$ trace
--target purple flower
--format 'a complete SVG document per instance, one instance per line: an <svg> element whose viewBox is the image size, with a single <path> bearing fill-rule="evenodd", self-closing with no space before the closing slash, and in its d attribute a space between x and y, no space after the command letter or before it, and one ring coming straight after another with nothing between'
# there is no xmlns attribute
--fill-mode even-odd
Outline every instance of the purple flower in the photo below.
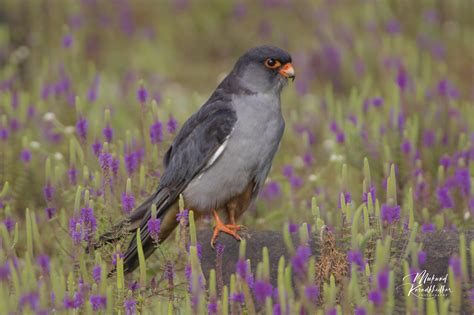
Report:
<svg viewBox="0 0 474 315"><path fill-rule="evenodd" d="M38 309L39 305L39 294L36 292L28 292L30 293L23 294L20 296L18 304L19 304L19 309L22 310L24 309L26 305L29 305L30 309L34 311Z"/></svg>
<svg viewBox="0 0 474 315"><path fill-rule="evenodd" d="M367 313L366 309L362 306L357 306L359 307L356 307L354 314L355 315L366 315Z"/></svg>
<svg viewBox="0 0 474 315"><path fill-rule="evenodd" d="M43 191L44 197L47 202L51 202L53 198L55 190L53 186L51 185L50 181L47 181L46 185L44 186Z"/></svg>
<svg viewBox="0 0 474 315"><path fill-rule="evenodd" d="M409 140L407 139L406 139L402 142L401 147L401 151L405 154L409 154L411 151L411 144Z"/></svg>
<svg viewBox="0 0 474 315"><path fill-rule="evenodd" d="M427 255L425 251L421 250L418 253L418 259L419 265L423 265L425 264Z"/></svg>
<svg viewBox="0 0 474 315"><path fill-rule="evenodd" d="M72 217L69 222L69 229L70 235L72 239L74 245L79 245L83 237L82 224L81 226L80 220L76 219L77 218Z"/></svg>
<svg viewBox="0 0 474 315"><path fill-rule="evenodd" d="M10 276L10 269L8 261L4 262L6 263L0 265L0 281L8 281L8 280Z"/></svg>
<svg viewBox="0 0 474 315"><path fill-rule="evenodd" d="M393 20L388 21L386 25L386 29L389 34L393 35L398 33L401 31L401 27L399 21L395 19L391 19Z"/></svg>
<svg viewBox="0 0 474 315"><path fill-rule="evenodd" d="M368 207L368 194L372 195L371 196L373 205L375 205L376 195L376 190L375 186L371 185L369 189L369 192L364 192L363 195L363 203L364 201L367 205Z"/></svg>
<svg viewBox="0 0 474 315"><path fill-rule="evenodd" d="M104 138L107 141L105 142L111 143L113 138L113 128L109 125L111 124L107 124L102 131Z"/></svg>
<svg viewBox="0 0 474 315"><path fill-rule="evenodd" d="M437 195L439 203L442 209L445 209L452 208L454 205L453 201L449 193L449 191L447 187L439 187L437 190Z"/></svg>
<svg viewBox="0 0 474 315"><path fill-rule="evenodd" d="M101 152L99 156L99 163L102 170L105 174L108 174L109 171L111 166L112 158L111 154L107 152Z"/></svg>
<svg viewBox="0 0 474 315"><path fill-rule="evenodd" d="M136 152L131 152L127 154L126 154L124 158L125 166L127 173L129 176L131 175L137 170L139 162L137 156Z"/></svg>
<svg viewBox="0 0 474 315"><path fill-rule="evenodd" d="M31 151L28 149L23 149L21 152L20 157L23 162L26 163L30 162L31 158Z"/></svg>
<svg viewBox="0 0 474 315"><path fill-rule="evenodd" d="M236 292L238 293L233 293L230 298L231 301L237 303L244 303L245 299L244 294L240 292Z"/></svg>
<svg viewBox="0 0 474 315"><path fill-rule="evenodd" d="M216 302L211 302L209 303L208 304L208 314L217 314L218 309L217 304Z"/></svg>
<svg viewBox="0 0 474 315"><path fill-rule="evenodd" d="M290 223L288 227L288 229L290 233L294 233L298 232L298 226L299 228L298 224L292 223Z"/></svg>
<svg viewBox="0 0 474 315"><path fill-rule="evenodd" d="M92 272L92 276L95 282L98 283L101 281L101 275L102 269L100 265L95 265L93 268Z"/></svg>
<svg viewBox="0 0 474 315"><path fill-rule="evenodd" d="M171 114L167 123L167 129L169 133L173 133L177 130L178 124L175 118L174 118Z"/></svg>
<svg viewBox="0 0 474 315"><path fill-rule="evenodd" d="M136 306L137 302L132 298L128 298L124 303L125 313L127 315L135 315L136 313Z"/></svg>
<svg viewBox="0 0 474 315"><path fill-rule="evenodd" d="M382 296L380 292L376 290L372 291L370 291L368 295L368 300L370 301L376 306L380 305L380 304L382 300Z"/></svg>
<svg viewBox="0 0 474 315"><path fill-rule="evenodd" d="M396 221L400 220L400 206L391 206L387 204L383 204L381 208L381 219L389 224L391 224Z"/></svg>
<svg viewBox="0 0 474 315"><path fill-rule="evenodd" d="M75 167L71 167L67 172L69 180L71 184L72 185L76 185L77 181L77 171Z"/></svg>
<svg viewBox="0 0 474 315"><path fill-rule="evenodd" d="M451 256L449 260L449 265L452 269L454 276L458 279L461 277L462 273L461 262L458 256Z"/></svg>
<svg viewBox="0 0 474 315"><path fill-rule="evenodd" d="M138 99L140 103L145 103L147 101L148 93L146 89L142 86L141 85L137 91L137 99Z"/></svg>
<svg viewBox="0 0 474 315"><path fill-rule="evenodd" d="M88 126L88 122L84 117L80 117L76 124L76 131L81 141L85 142L87 138Z"/></svg>
<svg viewBox="0 0 474 315"><path fill-rule="evenodd" d="M285 177L289 179L293 176L293 166L289 165L285 165L283 169L283 172L282 172Z"/></svg>
<svg viewBox="0 0 474 315"><path fill-rule="evenodd" d="M254 287L254 292L256 300L261 303L264 303L266 298L271 296L273 292L273 288L271 284L269 282L260 280L255 282Z"/></svg>
<svg viewBox="0 0 474 315"><path fill-rule="evenodd" d="M148 228L150 235L152 238L154 242L158 243L159 239L159 235L161 227L161 220L156 218L151 218L148 222Z"/></svg>
<svg viewBox="0 0 474 315"><path fill-rule="evenodd" d="M248 274L248 266L246 261L242 259L240 259L236 264L236 271L239 276L243 279L246 279Z"/></svg>
<svg viewBox="0 0 474 315"><path fill-rule="evenodd" d="M128 194L125 192L123 192L121 197L122 207L123 211L127 214L130 214L131 212L135 207L135 199L133 194L132 193Z"/></svg>
<svg viewBox="0 0 474 315"><path fill-rule="evenodd" d="M161 143L163 141L163 137L162 124L159 120L157 120L150 126L150 130L149 132L152 145L153 144Z"/></svg>
<svg viewBox="0 0 474 315"><path fill-rule="evenodd" d="M64 36L62 40L62 44L64 48L70 48L72 46L73 42L73 38L72 34L68 34Z"/></svg>
<svg viewBox="0 0 474 315"><path fill-rule="evenodd" d="M336 134L336 141L341 144L345 142L345 136L344 132L340 131Z"/></svg>
<svg viewBox="0 0 474 315"><path fill-rule="evenodd" d="M39 255L37 258L37 262L43 274L49 274L50 268L50 261L49 256L45 255Z"/></svg>
<svg viewBox="0 0 474 315"><path fill-rule="evenodd" d="M347 254L347 259L350 264L356 263L354 264L357 264L361 268L365 266L361 252L357 250L349 250Z"/></svg>
<svg viewBox="0 0 474 315"><path fill-rule="evenodd" d="M90 302L92 305L94 311L97 311L101 309L105 309L107 300L106 296L100 295L91 295L90 298Z"/></svg>
<svg viewBox="0 0 474 315"><path fill-rule="evenodd" d="M372 99L372 105L377 108L382 106L384 102L383 98L380 97L376 97Z"/></svg>
<svg viewBox="0 0 474 315"><path fill-rule="evenodd" d="M275 199L279 197L281 194L281 190L280 185L278 182L274 181L269 181L262 190L262 197L270 201Z"/></svg>
<svg viewBox="0 0 474 315"><path fill-rule="evenodd" d="M339 196L344 195L344 198L346 205L351 203L351 201L352 201L350 192L341 192ZM338 207L340 210L341 206L341 198L339 198L338 201Z"/></svg>
<svg viewBox="0 0 474 315"><path fill-rule="evenodd" d="M75 301L74 299L67 296L65 296L63 300L63 305L66 310L72 309L76 308Z"/></svg>
<svg viewBox="0 0 474 315"><path fill-rule="evenodd" d="M103 146L101 145L103 144L97 141L94 143L93 143L91 147L93 152L95 156L99 157L102 151Z"/></svg>
<svg viewBox="0 0 474 315"><path fill-rule="evenodd" d="M118 258L122 258L123 260L124 256L121 252L117 252L112 255L112 265L115 266L117 265L117 262Z"/></svg>
<svg viewBox="0 0 474 315"><path fill-rule="evenodd" d="M389 284L389 274L388 270L382 270L377 274L377 278L378 288L381 290L385 290L388 288Z"/></svg>
<svg viewBox="0 0 474 315"><path fill-rule="evenodd" d="M188 221L188 209L183 209L183 211L180 211L176 216L177 221L179 222L183 221L181 222L185 225L187 225Z"/></svg>
<svg viewBox="0 0 474 315"><path fill-rule="evenodd" d="M294 175L289 179L291 187L294 189L298 189L298 188L302 187L303 183L303 181L301 177Z"/></svg>
<svg viewBox="0 0 474 315"><path fill-rule="evenodd" d="M326 311L326 315L337 315L337 310L336 308L332 308Z"/></svg>
<svg viewBox="0 0 474 315"><path fill-rule="evenodd" d="M300 245L297 249L296 254L292 257L291 261L293 270L301 277L304 277L306 273L307 267L307 263L311 255L311 253L310 249L306 246Z"/></svg>
<svg viewBox="0 0 474 315"><path fill-rule="evenodd" d="M53 218L53 217L56 213L57 209L53 207L48 207L46 208L45 209L46 215L49 220Z"/></svg>
<svg viewBox="0 0 474 315"><path fill-rule="evenodd" d="M89 241L92 235L95 233L97 224L96 223L96 218L95 218L93 209L89 207L86 207L81 209L81 216L80 221L82 226L83 232L83 237L85 241Z"/></svg>
<svg viewBox="0 0 474 315"><path fill-rule="evenodd" d="M319 296L320 292L319 291L319 287L315 285L312 285L305 287L305 295L306 297L311 303L316 304L318 303Z"/></svg>
<svg viewBox="0 0 474 315"><path fill-rule="evenodd" d="M464 196L468 196L470 195L471 187L471 182L470 178L469 169L467 168L460 168L456 170L455 175L455 179L457 184Z"/></svg>
<svg viewBox="0 0 474 315"><path fill-rule="evenodd" d="M422 233L426 233L433 232L435 231L435 227L433 223L426 223L422 225L421 229Z"/></svg>

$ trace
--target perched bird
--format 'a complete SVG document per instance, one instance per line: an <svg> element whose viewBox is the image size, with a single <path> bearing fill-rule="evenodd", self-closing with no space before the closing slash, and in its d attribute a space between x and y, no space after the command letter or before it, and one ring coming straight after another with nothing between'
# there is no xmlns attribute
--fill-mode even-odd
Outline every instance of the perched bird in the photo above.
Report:
<svg viewBox="0 0 474 315"><path fill-rule="evenodd" d="M158 239L163 242L177 225L178 203L180 194L184 195L185 207L194 211L196 217L211 213L217 221L211 241L213 247L219 232L227 233L240 240L236 219L243 214L257 195L264 183L283 134L285 123L281 113L280 94L289 79L295 79L291 56L285 51L279 48L270 46L260 46L251 49L238 59L233 69L219 85L206 103L186 121L164 156L164 170L156 191L125 220L114 228L114 232L106 233L100 238L99 245L118 239L117 231L125 230L132 232L140 228L142 245L146 258L154 251L155 245L148 228L148 223L152 215L151 206L156 204L156 217L162 221ZM131 272L138 266L137 242L134 236L124 256L124 271ZM227 214L227 223L223 222L219 216L219 211Z"/></svg>

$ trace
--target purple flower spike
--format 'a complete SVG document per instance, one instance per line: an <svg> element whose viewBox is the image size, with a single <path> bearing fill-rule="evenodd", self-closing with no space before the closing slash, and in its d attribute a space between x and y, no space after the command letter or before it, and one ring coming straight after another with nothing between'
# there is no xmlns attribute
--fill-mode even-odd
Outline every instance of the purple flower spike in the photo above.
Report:
<svg viewBox="0 0 474 315"><path fill-rule="evenodd" d="M246 279L248 272L248 266L246 261L244 260L239 260L236 265L236 271L237 273L242 279Z"/></svg>
<svg viewBox="0 0 474 315"><path fill-rule="evenodd" d="M370 292L369 292L368 296L368 300L370 301L376 306L380 305L382 300L382 296L380 292L375 290Z"/></svg>
<svg viewBox="0 0 474 315"><path fill-rule="evenodd" d="M407 139L406 139L402 142L401 147L401 151L405 154L409 154L411 151L412 147L410 141Z"/></svg>
<svg viewBox="0 0 474 315"><path fill-rule="evenodd" d="M423 265L425 264L427 255L425 251L421 250L418 253L418 261L419 265Z"/></svg>
<svg viewBox="0 0 474 315"><path fill-rule="evenodd" d="M171 114L167 123L167 129L169 133L173 133L177 130L178 126L178 124L175 118L174 118Z"/></svg>
<svg viewBox="0 0 474 315"><path fill-rule="evenodd" d="M101 309L105 309L107 300L106 296L100 295L91 295L90 298L90 302L92 305L94 311L98 311Z"/></svg>
<svg viewBox="0 0 474 315"><path fill-rule="evenodd" d="M461 277L462 273L461 262L459 258L460 257L454 256L449 259L449 264L452 269L454 276L458 279Z"/></svg>
<svg viewBox="0 0 474 315"><path fill-rule="evenodd" d="M151 218L148 222L148 228L150 235L154 241L154 242L158 243L159 241L159 235L161 227L161 220L156 218Z"/></svg>
<svg viewBox="0 0 474 315"><path fill-rule="evenodd" d="M133 194L128 194L125 192L123 192L121 197L122 207L123 211L127 214L130 214L131 212L135 207L135 199Z"/></svg>
<svg viewBox="0 0 474 315"><path fill-rule="evenodd" d="M424 224L423 224L421 229L422 233L426 233L433 232L435 231L435 227L433 223L426 223Z"/></svg>
<svg viewBox="0 0 474 315"><path fill-rule="evenodd" d="M100 142L96 141L91 147L93 152L95 156L99 157L100 153L101 154L103 146L102 145Z"/></svg>
<svg viewBox="0 0 474 315"><path fill-rule="evenodd" d="M45 207L46 216L48 219L49 220L53 218L56 213L57 209L53 207L47 207L46 209Z"/></svg>
<svg viewBox="0 0 474 315"><path fill-rule="evenodd" d="M308 300L312 303L316 305L318 302L320 292L319 291L319 287L315 285L312 285L305 288L305 295Z"/></svg>
<svg viewBox="0 0 474 315"><path fill-rule="evenodd" d="M95 282L98 283L101 281L101 273L102 269L100 265L95 265L93 268L92 272L92 276Z"/></svg>
<svg viewBox="0 0 474 315"><path fill-rule="evenodd" d="M453 201L450 195L449 191L447 187L441 187L437 189L437 195L439 203L442 209L445 209L452 208L454 205Z"/></svg>
<svg viewBox="0 0 474 315"><path fill-rule="evenodd" d="M31 151L27 149L23 149L21 152L20 156L21 160L25 163L29 163L31 160Z"/></svg>
<svg viewBox="0 0 474 315"><path fill-rule="evenodd" d="M400 206L390 206L387 204L383 204L381 208L381 219L389 224L391 224L396 221L400 220Z"/></svg>
<svg viewBox="0 0 474 315"><path fill-rule="evenodd" d="M62 44L64 48L68 48L72 47L73 42L73 38L72 34L68 34L64 36L62 40Z"/></svg>
<svg viewBox="0 0 474 315"><path fill-rule="evenodd" d="M471 191L471 184L469 170L468 168L460 168L456 170L455 175L455 179L457 184L464 196L469 196Z"/></svg>
<svg viewBox="0 0 474 315"><path fill-rule="evenodd" d="M43 274L45 275L49 274L50 270L50 261L49 256L45 255L39 255L37 258L37 262Z"/></svg>
<svg viewBox="0 0 474 315"><path fill-rule="evenodd" d="M133 315L137 314L136 311L136 306L137 302L133 298L129 298L124 302L125 314L128 315Z"/></svg>
<svg viewBox="0 0 474 315"><path fill-rule="evenodd" d="M385 290L388 288L389 284L389 274L388 270L383 270L379 272L377 276L377 280L378 286L380 290Z"/></svg>
<svg viewBox="0 0 474 315"><path fill-rule="evenodd" d="M49 180L44 187L43 191L44 197L47 202L51 202L53 199L54 194L55 190L53 186L51 184Z"/></svg>
<svg viewBox="0 0 474 315"><path fill-rule="evenodd" d="M104 128L102 132L103 132L104 140L105 138L106 142L111 143L113 138L113 129L108 123L105 128Z"/></svg>
<svg viewBox="0 0 474 315"><path fill-rule="evenodd" d="M140 86L140 87L137 91L137 97L140 103L145 103L147 101L148 93L146 89L142 86Z"/></svg>
<svg viewBox="0 0 474 315"><path fill-rule="evenodd" d="M271 201L277 198L281 195L281 190L280 185L278 182L274 181L269 181L262 190L261 195L262 193L262 197L270 201Z"/></svg>
<svg viewBox="0 0 474 315"><path fill-rule="evenodd" d="M85 142L87 138L88 126L88 122L84 117L80 117L76 124L76 131L78 136L82 142Z"/></svg>
<svg viewBox="0 0 474 315"><path fill-rule="evenodd" d="M307 267L307 263L311 255L311 253L310 249L306 246L300 245L297 250L295 256L293 257L291 261L293 269L300 277L304 277L306 273Z"/></svg>
<svg viewBox="0 0 474 315"><path fill-rule="evenodd" d="M357 250L350 250L347 255L348 262L351 264L353 264L353 263L357 265L361 268L363 268L365 264L363 260L363 258L361 252Z"/></svg>
<svg viewBox="0 0 474 315"><path fill-rule="evenodd" d="M366 309L364 307L360 306L356 308L354 314L357 315L366 315L367 313Z"/></svg>
<svg viewBox="0 0 474 315"><path fill-rule="evenodd" d="M230 298L231 301L237 303L244 303L245 299L244 294L240 292L236 292L238 293L233 293Z"/></svg>
<svg viewBox="0 0 474 315"><path fill-rule="evenodd" d="M157 120L150 126L150 130L149 130L151 142L153 144L157 144L162 142L163 140L163 136L162 123L158 120Z"/></svg>
<svg viewBox="0 0 474 315"><path fill-rule="evenodd" d="M260 280L255 282L254 287L254 292L256 300L260 303L264 303L266 299L266 298L271 296L273 292L273 288L271 284L266 281L265 281Z"/></svg>

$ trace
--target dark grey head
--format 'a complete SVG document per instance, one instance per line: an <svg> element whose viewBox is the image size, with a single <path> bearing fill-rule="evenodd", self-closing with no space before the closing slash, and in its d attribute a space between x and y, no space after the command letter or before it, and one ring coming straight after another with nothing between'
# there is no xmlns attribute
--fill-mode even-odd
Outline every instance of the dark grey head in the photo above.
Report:
<svg viewBox="0 0 474 315"><path fill-rule="evenodd" d="M268 93L272 92L279 93L288 80L295 78L294 70L291 63L292 59L289 53L277 47L271 46L259 46L251 49L238 59L231 74L234 80L238 80L238 85L243 88L253 93Z"/></svg>

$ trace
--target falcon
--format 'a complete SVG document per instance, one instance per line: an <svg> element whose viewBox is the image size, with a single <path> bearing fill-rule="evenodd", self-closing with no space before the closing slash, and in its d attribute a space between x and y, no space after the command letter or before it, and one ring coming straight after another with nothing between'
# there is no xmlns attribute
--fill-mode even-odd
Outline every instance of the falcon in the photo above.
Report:
<svg viewBox="0 0 474 315"><path fill-rule="evenodd" d="M236 221L249 207L262 187L269 172L285 128L285 123L281 112L280 93L290 79L294 80L295 74L290 54L279 48L271 46L259 46L249 50L238 59L232 70L218 86L205 104L186 121L164 156L164 170L156 191L126 219L114 227L113 231L100 236L99 244L111 242L118 238L116 231L125 230L133 232L140 228L140 235L145 257L149 257L157 247L149 232L148 223L152 216L151 206L156 205L156 218L160 219L161 225L158 237L159 243L163 242L171 233L179 223L176 218L179 211L178 200L182 193L186 207L193 210L196 218L211 214L217 222L210 242L213 247L220 232L231 234L237 241L241 239ZM138 265L138 253L136 240L134 236L124 256L124 272L132 272ZM218 214L224 214L227 220L222 220Z"/></svg>

